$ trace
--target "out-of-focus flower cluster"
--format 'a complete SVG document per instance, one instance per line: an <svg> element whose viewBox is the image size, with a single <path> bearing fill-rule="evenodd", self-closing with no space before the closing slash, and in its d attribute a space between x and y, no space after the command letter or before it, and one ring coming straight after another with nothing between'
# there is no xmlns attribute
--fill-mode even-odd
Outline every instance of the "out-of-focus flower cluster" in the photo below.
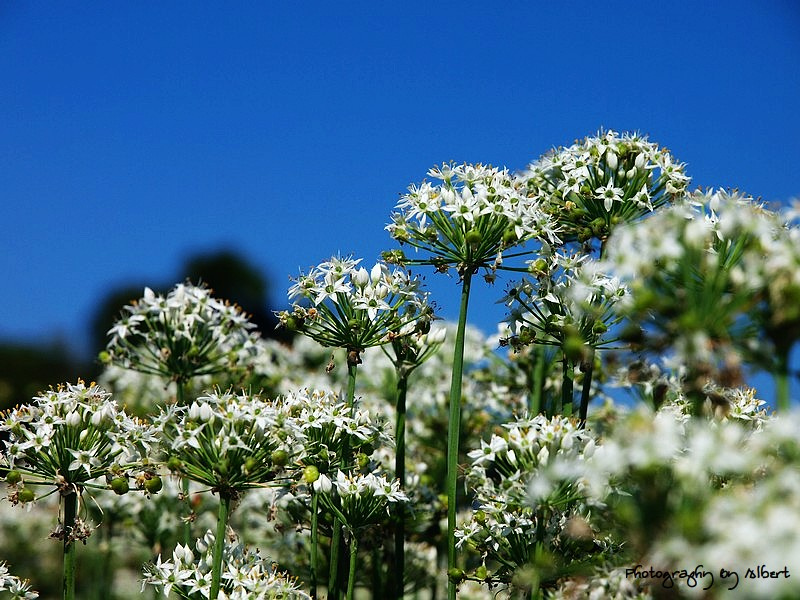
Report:
<svg viewBox="0 0 800 600"><path fill-rule="evenodd" d="M218 598L222 600L305 600L310 598L299 586L296 580L277 570L273 561L264 556L258 551L247 548L234 540L225 546L223 557L222 586ZM210 531L196 542L195 550L179 544L173 552L171 560L165 560L159 555L155 562L145 566L145 577L142 590L148 585L156 586L166 598L172 591L182 598L210 598L212 553L214 546L214 534Z"/></svg>
<svg viewBox="0 0 800 600"><path fill-rule="evenodd" d="M596 443L587 431L579 427L578 422L558 415L550 419L538 414L530 419L522 418L504 425L500 433L493 434L489 441L481 441L480 448L469 452L468 456L472 463L465 482L474 496L472 519L457 531L458 546L468 545L479 552L484 565L495 568L494 580L508 582L516 570L524 567L536 557L541 558L545 551L569 554L564 547L576 543L578 524L588 529L580 513L586 509L577 502L584 497L575 486L565 485L541 495L533 505L529 501L530 478L558 457L571 461L581 462L591 457ZM584 554L589 556L593 540L588 533L588 548L584 548ZM486 579L486 573L479 578Z"/></svg>
<svg viewBox="0 0 800 600"><path fill-rule="evenodd" d="M18 578L10 573L6 562L0 562L0 592L4 592L3 596L12 600L33 600L39 597L39 594L31 589L30 582Z"/></svg>
<svg viewBox="0 0 800 600"><path fill-rule="evenodd" d="M797 228L786 227L779 215L765 210L750 198L737 193L697 192L686 203L667 209L640 223L618 229L609 240L606 258L600 262L598 269L618 275L631 289L619 311L631 324L626 336L634 345L652 353L671 354L676 365L692 365L695 376L713 374L722 384L735 385L741 382L739 367L745 361L772 367L777 348L779 355L800 336L800 311L797 300L800 296L800 254ZM703 387L704 378L694 387Z"/></svg>
<svg viewBox="0 0 800 600"><path fill-rule="evenodd" d="M501 344L507 344L518 350L522 347L534 343L552 344L565 349L573 360L579 360L585 355L587 347L600 348L612 341L606 333L621 320L615 308L627 291L618 278L598 271L586 255L571 255L556 251L549 260L541 258L531 262L530 267L536 277L535 281L525 279L511 286L503 300L509 307L508 323L510 336L501 340Z"/></svg>
<svg viewBox="0 0 800 600"><path fill-rule="evenodd" d="M250 331L254 326L237 306L218 300L211 295L211 290L203 286L187 283L175 285L165 296L155 293L151 288L145 288L143 297L124 308L121 316L109 332L110 338L106 351L101 354L101 360L130 369L178 381L184 384L192 378L245 367L254 350L258 336Z"/></svg>
<svg viewBox="0 0 800 600"><path fill-rule="evenodd" d="M530 502L533 507L568 482L576 482L594 509L593 526L609 532L628 532L626 545L617 562L650 565L663 572L701 565L718 573L720 567L743 574L758 564L777 565L790 573L800 567L795 557L800 556L797 536L800 481L795 465L800 456L800 445L795 434L799 415L787 414L764 420L758 428L736 417L720 420L687 416L681 406L671 403L654 413L643 410L619 416L589 457L576 457L565 453L538 470L530 483ZM748 581L743 592L749 598L791 597L794 584L786 578ZM679 582L680 593L689 596L696 592ZM736 582L725 581L725 589Z"/></svg>

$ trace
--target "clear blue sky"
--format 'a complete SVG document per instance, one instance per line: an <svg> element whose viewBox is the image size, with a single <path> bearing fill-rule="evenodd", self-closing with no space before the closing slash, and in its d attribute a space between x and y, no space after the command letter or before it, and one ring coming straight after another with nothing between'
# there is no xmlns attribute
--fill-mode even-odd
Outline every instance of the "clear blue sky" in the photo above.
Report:
<svg viewBox="0 0 800 600"><path fill-rule="evenodd" d="M393 244L383 229L400 194L433 165L447 160L483 162L519 169L549 149L605 128L641 131L672 150L698 185L736 187L772 202L800 196L800 3L790 0L730 2L553 2L353 3L201 2L133 3L1 2L0 20L0 339L46 341L56 333L80 346L93 306L108 288L134 280L157 285L174 278L185 256L223 246L236 249L272 277L275 308L284 307L287 277L335 253L354 253L371 261ZM502 317L501 286L476 295L471 307L474 321L487 331ZM447 281L433 287L446 318L456 316L455 285Z"/></svg>

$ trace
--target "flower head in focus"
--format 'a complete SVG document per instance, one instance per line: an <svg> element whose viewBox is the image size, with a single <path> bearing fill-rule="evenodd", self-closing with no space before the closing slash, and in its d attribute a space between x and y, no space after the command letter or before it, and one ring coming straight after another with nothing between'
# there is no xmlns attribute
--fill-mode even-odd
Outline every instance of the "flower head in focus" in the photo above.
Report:
<svg viewBox="0 0 800 600"><path fill-rule="evenodd" d="M426 181L418 185L412 185L398 204L387 229L395 240L429 254L424 258L407 258L399 251L390 251L386 255L396 261L409 264L430 264L443 272L454 266L460 275L483 268L489 272L488 278L502 264L503 251L533 238L554 241L558 240L553 222L542 209L538 200L527 196L518 179L507 170L479 164L445 164L429 170L428 175L440 183L434 184Z"/></svg>
<svg viewBox="0 0 800 600"><path fill-rule="evenodd" d="M592 239L605 240L617 224L636 220L660 207L680 199L691 180L684 174L684 165L675 162L669 151L637 134L621 134L601 131L595 136L586 138L566 148L557 148L530 165L522 175L528 195L538 200L542 206L558 223L560 234L565 241L587 242Z"/></svg>
<svg viewBox="0 0 800 600"><path fill-rule="evenodd" d="M368 270L360 265L361 259L335 257L314 267L307 273L301 274L290 288L288 294L293 303L291 310L278 312L278 317L281 325L310 337L324 346L345 348L348 352L348 362L358 364L363 350L407 336L420 335L428 331L433 317L433 308L428 299L428 294L421 289L420 281L401 268L390 269L384 262L378 262Z"/></svg>
<svg viewBox="0 0 800 600"><path fill-rule="evenodd" d="M110 337L106 351L100 354L103 362L185 383L196 377L247 367L249 357L255 352L257 334L250 331L255 327L238 307L214 298L207 287L187 283L177 285L164 296L146 287L143 297L124 308L119 319L108 333Z"/></svg>

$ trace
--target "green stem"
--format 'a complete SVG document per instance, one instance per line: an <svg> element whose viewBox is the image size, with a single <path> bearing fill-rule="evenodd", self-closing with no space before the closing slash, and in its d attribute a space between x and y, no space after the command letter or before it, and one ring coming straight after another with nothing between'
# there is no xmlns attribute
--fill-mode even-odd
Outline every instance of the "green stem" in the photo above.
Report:
<svg viewBox="0 0 800 600"><path fill-rule="evenodd" d="M311 599L316 600L317 596L317 581L318 559L318 525L319 495L314 491L312 485L311 490L311 533L310 578Z"/></svg>
<svg viewBox="0 0 800 600"><path fill-rule="evenodd" d="M340 597L339 580L340 547L342 543L342 529L344 525L338 518L334 518L332 529L329 572L328 593L329 600L336 600ZM350 409L351 416L355 415L355 387L357 371L357 362L350 358L352 353L348 349L348 375L346 404ZM343 471L349 468L351 460L350 453L349 439L345 436L342 445L340 464Z"/></svg>
<svg viewBox="0 0 800 600"><path fill-rule="evenodd" d="M545 363L546 359L545 352L545 346L542 344L536 344L534 350L534 367L532 388L529 403L529 410L531 417L541 413L543 408L543 397L545 374Z"/></svg>
<svg viewBox="0 0 800 600"><path fill-rule="evenodd" d="M448 504L447 508L448 524L447 538L448 550L448 572L456 567L455 533L457 508L457 477L460 429L463 367L466 322L472 272L468 269L463 275L460 309L454 352L452 377L449 400L450 406L448 426L447 467L447 477L446 481ZM448 600L456 600L456 582L448 577Z"/></svg>
<svg viewBox="0 0 800 600"><path fill-rule="evenodd" d="M779 411L783 413L788 412L790 408L790 399L788 358L789 352L787 351L779 350L777 354L777 367L773 375L776 397L776 404Z"/></svg>
<svg viewBox="0 0 800 600"><path fill-rule="evenodd" d="M562 365L563 365L562 378L562 388L561 409L559 412L565 416L569 416L572 415L573 409L573 393L574 389L573 372L573 367L568 358L564 355Z"/></svg>
<svg viewBox="0 0 800 600"><path fill-rule="evenodd" d="M358 537L353 533L350 537L350 560L346 600L352 600L354 591L357 566Z"/></svg>
<svg viewBox="0 0 800 600"><path fill-rule="evenodd" d="M595 349L590 347L584 363L585 369L584 368L583 378L579 418L580 416L580 427L583 428L585 427L588 411L588 405L590 400L591 386L593 372L595 353Z"/></svg>
<svg viewBox="0 0 800 600"><path fill-rule="evenodd" d="M221 492L215 541L212 562L212 577L210 593L210 600L216 600L220 590L222 567L222 561L225 545L225 540L228 520L230 512L231 498L228 494Z"/></svg>
<svg viewBox="0 0 800 600"><path fill-rule="evenodd" d="M76 565L76 546L74 536L74 531L77 511L78 493L73 490L67 495L62 497L63 507L63 600L75 600Z"/></svg>
<svg viewBox="0 0 800 600"><path fill-rule="evenodd" d="M398 392L396 410L396 428L395 432L396 446L395 474L399 481L401 490L405 490L406 479L405 472L405 438L406 416L406 402L408 382L407 373L398 371L397 388ZM394 572L395 582L394 597L398 599L402 598L404 589L405 545L405 503L399 502L396 507L396 525L394 543Z"/></svg>
<svg viewBox="0 0 800 600"><path fill-rule="evenodd" d="M189 492L190 486L189 478L183 477L181 480L181 488L185 506L188 507L189 513L185 518L183 524L183 544L186 546L191 546L192 539L191 530L191 505ZM186 406L186 393L185 382L181 379L176 380L176 404L179 406Z"/></svg>

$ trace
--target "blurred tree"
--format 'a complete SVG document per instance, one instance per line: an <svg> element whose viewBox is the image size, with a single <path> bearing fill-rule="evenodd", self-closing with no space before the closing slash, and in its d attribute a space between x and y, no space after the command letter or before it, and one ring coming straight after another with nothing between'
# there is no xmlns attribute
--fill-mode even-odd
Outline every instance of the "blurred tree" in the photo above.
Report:
<svg viewBox="0 0 800 600"><path fill-rule="evenodd" d="M63 342L56 341L41 345L7 342L0 344L0 411L22 403L29 402L33 396L59 382L74 381L79 377L89 377L81 371L83 365L69 351Z"/></svg>

